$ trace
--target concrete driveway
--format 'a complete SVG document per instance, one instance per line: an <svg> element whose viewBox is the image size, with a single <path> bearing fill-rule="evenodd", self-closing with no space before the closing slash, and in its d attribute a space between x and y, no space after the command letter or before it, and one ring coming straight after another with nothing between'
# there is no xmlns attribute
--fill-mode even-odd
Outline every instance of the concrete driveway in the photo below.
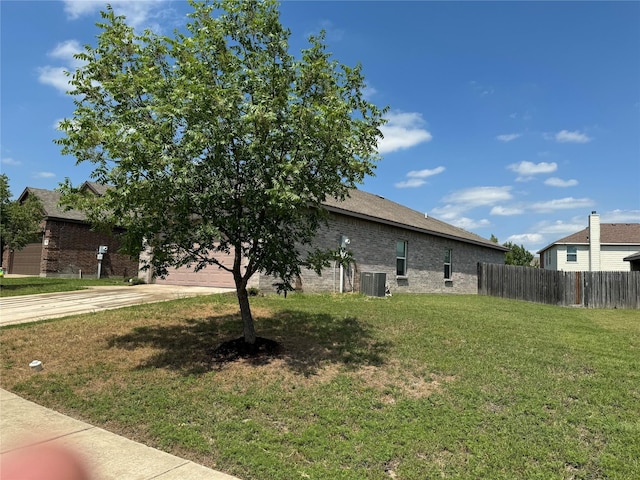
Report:
<svg viewBox="0 0 640 480"><path fill-rule="evenodd" d="M87 313L135 305L165 301L200 295L208 295L218 293L233 292L234 289L210 287L195 287L150 284L149 285L91 287L85 290L69 292L54 293L8 297L0 298L0 326L29 322L78 314Z"/></svg>

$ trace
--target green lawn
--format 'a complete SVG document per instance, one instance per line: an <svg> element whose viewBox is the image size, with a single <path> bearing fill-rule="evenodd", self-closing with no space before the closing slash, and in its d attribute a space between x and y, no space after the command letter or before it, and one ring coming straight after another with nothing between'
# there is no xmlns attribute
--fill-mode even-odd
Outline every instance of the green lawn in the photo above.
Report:
<svg viewBox="0 0 640 480"><path fill-rule="evenodd" d="M398 295L381 300L359 296L301 295L252 298L259 335L280 341L284 351L276 358L228 362L216 361L212 354L218 343L238 336L240 327L233 295L195 298L81 316L0 330L2 386L25 397L145 443L248 480L309 478L314 479L553 479L640 478L640 316L637 311L561 308L480 296ZM43 360L44 371L32 374L27 365L33 359Z"/></svg>
<svg viewBox="0 0 640 480"><path fill-rule="evenodd" d="M30 295L44 293L50 293L79 290L92 286L119 285L124 285L124 279L120 277L116 278L94 279L76 279L46 278L34 276L28 277L8 278L4 277L0 278L0 297L14 296L19 295Z"/></svg>

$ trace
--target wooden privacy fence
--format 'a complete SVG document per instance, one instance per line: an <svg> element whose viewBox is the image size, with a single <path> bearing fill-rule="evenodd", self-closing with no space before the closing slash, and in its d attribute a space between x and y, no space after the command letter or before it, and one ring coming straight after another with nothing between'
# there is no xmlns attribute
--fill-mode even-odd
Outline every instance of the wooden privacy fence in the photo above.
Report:
<svg viewBox="0 0 640 480"><path fill-rule="evenodd" d="M640 271L622 272L567 272L497 264L478 263L478 294L556 305L571 306L582 306L592 308L640 308Z"/></svg>

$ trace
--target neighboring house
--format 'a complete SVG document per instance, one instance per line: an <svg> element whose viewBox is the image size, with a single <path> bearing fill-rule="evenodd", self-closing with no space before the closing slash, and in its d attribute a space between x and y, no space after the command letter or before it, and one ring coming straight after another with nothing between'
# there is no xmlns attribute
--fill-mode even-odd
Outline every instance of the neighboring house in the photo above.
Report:
<svg viewBox="0 0 640 480"><path fill-rule="evenodd" d="M379 196L358 190L351 190L350 197L341 202L332 199L325 201L325 208L330 212L328 225L319 229L313 248L338 250L342 246L352 254L354 262L343 268L336 261L319 276L311 270L304 270L295 285L296 289L308 292L324 292L359 291L361 272L386 273L386 283L392 292L433 293L438 292L477 293L477 262L504 263L504 254L508 249L479 236L430 217ZM155 281L164 283L203 284L217 276L217 286L234 286L233 280L227 272L212 266L197 273L185 268ZM275 290L273 284L277 281L274 277L257 274L250 281L250 285L266 292Z"/></svg>
<svg viewBox="0 0 640 480"><path fill-rule="evenodd" d="M101 277L129 277L138 275L138 260L117 252L120 246L117 230L112 235L92 230L84 214L76 210L65 211L59 204L61 193L54 191L27 187L17 200L22 203L27 197L33 195L40 199L44 208L44 216L41 224L43 237L40 241L29 244L22 250L3 252L3 264L6 273L34 275L45 277L96 277L98 268L98 250L100 246L107 246L107 252L103 254L101 262ZM107 187L91 182L85 182L82 188L96 195L102 195Z"/></svg>
<svg viewBox="0 0 640 480"><path fill-rule="evenodd" d="M630 271L630 262L626 259L640 250L640 223L600 223L600 217L595 211L589 215L588 227L580 231L556 241L539 251L541 268L553 270L570 271Z"/></svg>
<svg viewBox="0 0 640 480"><path fill-rule="evenodd" d="M630 263L630 271L640 271L640 252L638 252L634 254L624 258L623 260Z"/></svg>

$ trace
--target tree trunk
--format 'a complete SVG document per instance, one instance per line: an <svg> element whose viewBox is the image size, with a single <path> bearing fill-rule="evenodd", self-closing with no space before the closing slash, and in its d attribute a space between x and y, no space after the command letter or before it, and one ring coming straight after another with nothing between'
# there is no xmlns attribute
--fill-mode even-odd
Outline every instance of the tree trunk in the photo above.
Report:
<svg viewBox="0 0 640 480"><path fill-rule="evenodd" d="M256 340L256 336L253 319L250 308L248 292L247 291L246 286L237 286L237 294L243 325L244 339L246 343L253 345Z"/></svg>
<svg viewBox="0 0 640 480"><path fill-rule="evenodd" d="M254 345L256 341L256 337L253 319L250 308L248 292L246 287L249 276L243 277L241 270L242 270L242 250L241 245L234 245L234 257L233 274L240 310L243 326L244 341L249 344Z"/></svg>

